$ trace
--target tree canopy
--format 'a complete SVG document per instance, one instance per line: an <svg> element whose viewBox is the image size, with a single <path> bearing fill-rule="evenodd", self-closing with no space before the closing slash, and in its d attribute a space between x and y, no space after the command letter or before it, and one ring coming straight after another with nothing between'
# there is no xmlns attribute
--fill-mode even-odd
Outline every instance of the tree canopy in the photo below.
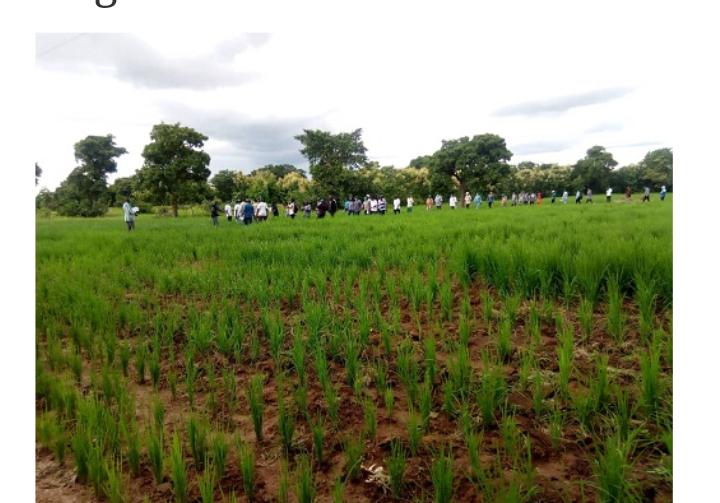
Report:
<svg viewBox="0 0 720 503"><path fill-rule="evenodd" d="M572 176L574 184L579 188L590 188L594 191L604 191L610 184L612 170L618 163L613 157L611 153L601 146L594 146L587 150L586 155L583 159L578 160L573 167Z"/></svg>
<svg viewBox="0 0 720 503"><path fill-rule="evenodd" d="M202 150L208 137L191 128L177 124L168 124L162 123L153 127L151 134L151 142L143 150L144 165L137 173L140 185L143 189L147 190L156 202L163 203L169 201L173 210L173 215L177 217L179 204L201 191L206 190L205 186L210 173L209 165L210 156Z"/></svg>

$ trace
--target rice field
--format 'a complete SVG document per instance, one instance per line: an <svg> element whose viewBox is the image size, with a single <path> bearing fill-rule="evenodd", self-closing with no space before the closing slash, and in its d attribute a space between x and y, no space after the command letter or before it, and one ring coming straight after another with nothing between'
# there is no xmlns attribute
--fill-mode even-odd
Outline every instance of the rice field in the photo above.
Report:
<svg viewBox="0 0 720 503"><path fill-rule="evenodd" d="M38 501L58 501L59 482L69 501L334 501L619 502L672 501L672 202L664 202L441 210L386 215L292 220L282 217L248 227L225 222L213 229L209 217L168 218L141 214L135 231L129 234L120 218L38 220L36 230L36 400Z"/></svg>

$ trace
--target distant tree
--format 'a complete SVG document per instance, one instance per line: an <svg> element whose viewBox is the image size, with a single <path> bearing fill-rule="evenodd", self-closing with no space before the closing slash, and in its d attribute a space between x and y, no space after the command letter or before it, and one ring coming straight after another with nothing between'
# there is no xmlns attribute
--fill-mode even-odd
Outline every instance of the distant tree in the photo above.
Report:
<svg viewBox="0 0 720 503"><path fill-rule="evenodd" d="M368 163L366 155L367 150L362 141L362 130L357 128L354 132L334 134L326 131L305 129L303 133L294 137L304 146L300 151L308 160L310 164L310 171L317 191L326 195L335 195L341 197L348 192L347 188L348 173Z"/></svg>
<svg viewBox="0 0 720 503"><path fill-rule="evenodd" d="M303 177L306 177L305 171L292 165L288 164L280 164L276 165L272 164L268 164L251 172L251 175L267 171L272 173L274 175L279 179L284 177L291 173L295 173Z"/></svg>
<svg viewBox="0 0 720 503"><path fill-rule="evenodd" d="M229 170L221 170L210 179L210 183L214 188L219 199L226 202L232 200L238 190L235 173Z"/></svg>
<svg viewBox="0 0 720 503"><path fill-rule="evenodd" d="M39 182L39 180L42 174L42 170L36 161L35 166L35 185L37 186Z"/></svg>
<svg viewBox="0 0 720 503"><path fill-rule="evenodd" d="M575 163L572 173L572 179L577 188L583 188L588 187L595 191L603 191L609 186L612 169L618 164L610 152L606 151L604 147L600 146L594 146L587 150L585 157Z"/></svg>
<svg viewBox="0 0 720 503"><path fill-rule="evenodd" d="M432 155L431 168L437 185L443 176L453 181L461 195L468 189L491 189L511 173L508 163L513 154L507 149L505 141L502 137L494 134L483 134L472 137L464 137L453 140L443 140L441 148Z"/></svg>
<svg viewBox="0 0 720 503"><path fill-rule="evenodd" d="M133 196L137 191L137 179L134 175L129 177L122 177L115 179L113 183L108 188L108 202L110 206L118 206L122 204L126 198Z"/></svg>
<svg viewBox="0 0 720 503"><path fill-rule="evenodd" d="M46 188L42 188L36 197L36 208L41 209L56 210L55 201L55 197L54 193L50 191Z"/></svg>
<svg viewBox="0 0 720 503"><path fill-rule="evenodd" d="M432 159L432 155L425 155L414 158L409 162L409 167L418 169L423 168L429 168Z"/></svg>
<svg viewBox="0 0 720 503"><path fill-rule="evenodd" d="M671 148L663 148L648 152L640 164L640 176L642 184L657 189L664 184L670 191L672 186L673 166L673 153Z"/></svg>
<svg viewBox="0 0 720 503"><path fill-rule="evenodd" d="M207 137L192 128L174 124L162 123L153 127L151 134L151 141L143 150L144 165L137 173L141 188L147 190L156 202L161 203L168 201L172 207L173 215L177 217L179 204L197 198L200 193L207 190L207 179L210 174L209 168L210 156L202 150Z"/></svg>
<svg viewBox="0 0 720 503"><path fill-rule="evenodd" d="M91 217L103 215L107 210L107 175L117 171L117 163L115 158L128 152L125 148L115 146L113 134L104 136L89 136L75 144L75 157L79 164L62 183L55 193L55 202L58 213L70 216L80 216Z"/></svg>

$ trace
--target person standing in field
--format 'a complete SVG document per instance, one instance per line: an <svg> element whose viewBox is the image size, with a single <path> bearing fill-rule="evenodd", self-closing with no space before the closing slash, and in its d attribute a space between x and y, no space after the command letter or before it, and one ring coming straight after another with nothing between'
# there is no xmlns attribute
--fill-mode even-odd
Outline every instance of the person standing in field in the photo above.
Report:
<svg viewBox="0 0 720 503"><path fill-rule="evenodd" d="M583 196L582 195L582 191L578 189L576 193L575 202L575 204L580 204Z"/></svg>
<svg viewBox="0 0 720 503"><path fill-rule="evenodd" d="M380 215L385 215L387 207L387 203L385 198L383 197L385 196L381 196L378 200L378 211Z"/></svg>
<svg viewBox="0 0 720 503"><path fill-rule="evenodd" d="M537 203L539 207L542 203L542 194L543 193L539 192L537 194Z"/></svg>
<svg viewBox="0 0 720 503"><path fill-rule="evenodd" d="M650 189L647 185L646 187L645 185L644 190L642 202L649 202L650 200Z"/></svg>
<svg viewBox="0 0 720 503"><path fill-rule="evenodd" d="M437 195L436 193L434 204L435 202L435 207L439 210L441 209L443 200L442 196L438 193Z"/></svg>
<svg viewBox="0 0 720 503"><path fill-rule="evenodd" d="M482 198L480 194L481 193L476 193L473 199L474 204L476 209L479 209L481 206L482 202Z"/></svg>
<svg viewBox="0 0 720 503"><path fill-rule="evenodd" d="M554 204L556 200L556 195L557 195L555 190L552 190L551 193L551 204Z"/></svg>
<svg viewBox="0 0 720 503"><path fill-rule="evenodd" d="M609 203L611 202L613 189L611 188L613 187L608 187L608 189L606 191L606 202Z"/></svg>
<svg viewBox="0 0 720 503"><path fill-rule="evenodd" d="M465 208L468 209L470 208L471 203L472 199L470 193L468 192L466 192L464 198Z"/></svg>
<svg viewBox="0 0 720 503"><path fill-rule="evenodd" d="M218 227L219 225L218 219L220 212L217 202L213 202L210 210L212 223L214 227Z"/></svg>
<svg viewBox="0 0 720 503"><path fill-rule="evenodd" d="M310 203L306 201L303 206L303 218L310 218L312 210L311 205Z"/></svg>
<svg viewBox="0 0 720 503"><path fill-rule="evenodd" d="M489 209L491 209L494 201L494 195L492 191L490 191L487 198L488 206Z"/></svg>
<svg viewBox="0 0 720 503"><path fill-rule="evenodd" d="M235 204L233 210L236 223L240 223L242 219L242 205L240 200L238 199Z"/></svg>
<svg viewBox="0 0 720 503"><path fill-rule="evenodd" d="M320 219L324 218L326 213L328 209L328 206L324 200L325 199L320 199L316 207L317 214L317 218Z"/></svg>
<svg viewBox="0 0 720 503"><path fill-rule="evenodd" d="M426 206L426 210L428 211L432 209L433 205L433 200L431 196L428 196L428 199L427 197L425 202Z"/></svg>
<svg viewBox="0 0 720 503"><path fill-rule="evenodd" d="M457 202L457 198L454 194L451 194L450 198L449 196L449 206L452 210L456 209Z"/></svg>
<svg viewBox="0 0 720 503"><path fill-rule="evenodd" d="M275 217L279 216L279 211L276 203L274 202L272 203L271 204L271 211L273 216Z"/></svg>
<svg viewBox="0 0 720 503"><path fill-rule="evenodd" d="M232 207L229 202L225 205L224 209L228 223L232 221Z"/></svg>
<svg viewBox="0 0 720 503"><path fill-rule="evenodd" d="M287 214L291 219L294 219L297 211L297 207L294 199L291 199L286 208Z"/></svg>
<svg viewBox="0 0 720 503"><path fill-rule="evenodd" d="M501 197L501 206L506 207L508 199L506 195L504 193Z"/></svg>
<svg viewBox="0 0 720 503"><path fill-rule="evenodd" d="M401 200L400 198L396 196L393 200L393 213L398 215L401 211Z"/></svg>
<svg viewBox="0 0 720 503"><path fill-rule="evenodd" d="M251 199L246 199L241 207L242 220L244 225L248 225L252 223L253 217L255 213L255 210L250 200Z"/></svg>
<svg viewBox="0 0 720 503"><path fill-rule="evenodd" d="M663 185L662 184L661 189L659 194L661 202L662 200L663 202L666 196L667 190L665 185Z"/></svg>
<svg viewBox="0 0 720 503"><path fill-rule="evenodd" d="M536 201L536 194L533 192L529 194L529 203L530 205L534 205Z"/></svg>
<svg viewBox="0 0 720 503"><path fill-rule="evenodd" d="M628 185L625 190L625 196L626 202L630 202L631 201L632 193L632 188Z"/></svg>
<svg viewBox="0 0 720 503"><path fill-rule="evenodd" d="M562 199L562 203L566 205L568 203L568 199L569 195L567 190L564 190L563 192Z"/></svg>
<svg viewBox="0 0 720 503"><path fill-rule="evenodd" d="M413 208L414 203L414 199L412 196L408 196L410 197L407 197L406 202L407 212L410 213L411 213Z"/></svg>
<svg viewBox="0 0 720 503"><path fill-rule="evenodd" d="M328 207L328 212L330 213L331 217L334 217L334 215L337 211L338 207L337 201L335 197L331 197Z"/></svg>
<svg viewBox="0 0 720 503"><path fill-rule="evenodd" d="M370 200L370 214L377 214L378 210L378 202L377 198L373 195Z"/></svg>
<svg viewBox="0 0 720 503"><path fill-rule="evenodd" d="M258 222L261 222L267 220L268 212L268 206L261 197L255 209L255 217Z"/></svg>
<svg viewBox="0 0 720 503"><path fill-rule="evenodd" d="M123 210L124 220L126 224L129 232L135 230L135 212L128 199L126 199L122 206Z"/></svg>
<svg viewBox="0 0 720 503"><path fill-rule="evenodd" d="M592 203L592 194L593 196L592 189L589 187L588 187L586 193L586 203Z"/></svg>

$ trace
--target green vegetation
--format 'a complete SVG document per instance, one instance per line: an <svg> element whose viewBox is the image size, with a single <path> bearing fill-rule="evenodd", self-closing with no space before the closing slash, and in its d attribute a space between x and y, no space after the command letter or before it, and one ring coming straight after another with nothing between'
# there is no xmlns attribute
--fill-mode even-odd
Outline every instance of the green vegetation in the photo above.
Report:
<svg viewBox="0 0 720 503"><path fill-rule="evenodd" d="M36 401L38 454L75 472L79 481L110 501L149 499L191 501L238 498L310 501L340 498L374 501L392 499L450 501L466 490L482 501L532 501L562 497L574 501L632 501L651 491L667 500L672 494L672 297L671 198L662 203L551 205L405 213L374 218L339 215L323 220L271 219L262 225L224 224L214 230L204 218L139 217L137 230L129 234L118 218L38 220L37 227ZM536 467L564 463L571 456L582 469L564 480Z"/></svg>

